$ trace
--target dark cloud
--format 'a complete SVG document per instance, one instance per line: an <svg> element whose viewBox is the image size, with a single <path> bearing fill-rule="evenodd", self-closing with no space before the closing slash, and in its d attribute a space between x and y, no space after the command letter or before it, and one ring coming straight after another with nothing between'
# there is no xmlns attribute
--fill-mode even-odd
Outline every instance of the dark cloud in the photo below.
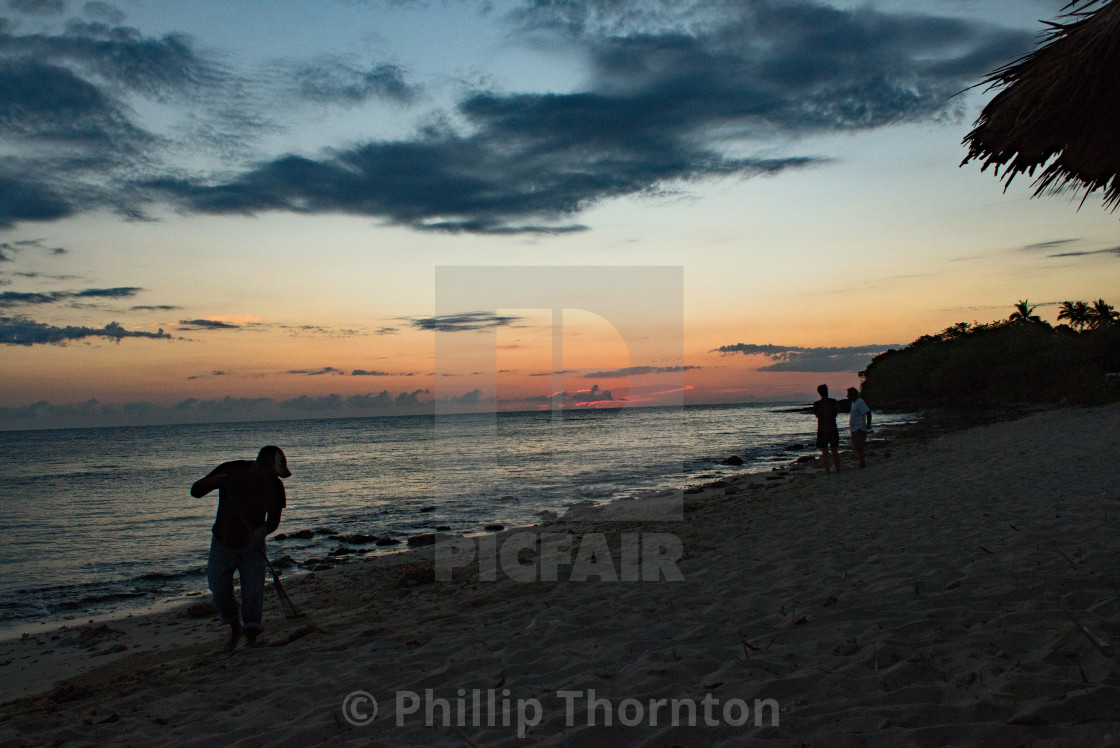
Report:
<svg viewBox="0 0 1120 748"><path fill-rule="evenodd" d="M585 374L584 378L612 378L625 377L639 375L669 373L681 372L700 369L702 367L691 365L686 366L672 366L666 367L644 366L635 366L622 368L613 370L601 371Z"/></svg>
<svg viewBox="0 0 1120 748"><path fill-rule="evenodd" d="M30 320L24 317L0 317L0 344L29 346L48 343L57 344L94 337L102 337L118 341L127 337L170 339L171 336L160 329L156 332L128 330L115 322L111 322L101 328L92 328L84 326L68 326L60 327Z"/></svg>
<svg viewBox="0 0 1120 748"><path fill-rule="evenodd" d="M387 390L383 390L380 394L374 395L371 393L350 396L345 400L348 406L361 410L370 410L385 411L391 409L394 404L394 400Z"/></svg>
<svg viewBox="0 0 1120 748"><path fill-rule="evenodd" d="M10 260L10 256L5 256L5 253L17 253L26 249L35 249L45 251L52 255L58 255L67 254L69 251L62 247L47 247L43 239L27 239L10 242L0 242L0 261ZM64 276L68 278L73 276Z"/></svg>
<svg viewBox="0 0 1120 748"><path fill-rule="evenodd" d="M386 326L376 329L373 334L378 335L378 336L395 334L399 333L399 329L395 327Z"/></svg>
<svg viewBox="0 0 1120 748"><path fill-rule="evenodd" d="M240 329L240 325L224 322L219 320L199 319L193 320L179 320L180 329L193 331L223 329Z"/></svg>
<svg viewBox="0 0 1120 748"><path fill-rule="evenodd" d="M17 292L11 291L0 293L0 307L8 307L16 305L35 305L50 304L77 299L105 298L110 299L129 298L136 295L145 289L134 287L118 287L116 288L92 288L79 291L29 292Z"/></svg>
<svg viewBox="0 0 1120 748"><path fill-rule="evenodd" d="M557 370L550 372L532 373L528 375L532 377L550 376L579 373L577 370Z"/></svg>
<svg viewBox="0 0 1120 748"><path fill-rule="evenodd" d="M729 156L733 144L838 130L860 130L945 116L954 104L950 98L994 67L1031 48L1033 36L953 19L859 9L841 10L816 2L720 2L697 23L675 4L596 2L591 9L564 2L530 2L516 18L532 31L557 33L589 55L594 73L585 90L562 94L510 94L481 91L464 98L457 110L469 134L434 127L407 141L366 143L317 159L290 154L259 166L228 182L208 183L190 179L152 181L151 187L193 210L216 213L254 213L262 211L339 212L376 216L418 229L478 233L535 233L580 230L566 219L603 200L658 191L672 185L721 176L757 176L822 163L823 159L804 156L768 158Z"/></svg>
<svg viewBox="0 0 1120 748"><path fill-rule="evenodd" d="M1052 240L1023 246L1021 250L1030 252L1035 251L1044 251L1053 249L1057 247L1081 241L1080 239L1063 239L1059 240Z"/></svg>
<svg viewBox="0 0 1120 748"><path fill-rule="evenodd" d="M129 217L141 217L148 200L130 184L139 176L162 172L164 161L188 145L196 151L212 150L234 131L241 142L257 133L239 113L233 126L225 122L236 85L224 71L197 55L186 36L144 37L135 29L102 23L70 20L62 33L14 33L10 25L0 24L0 137L14 148L0 160L0 228L19 222L55 220L97 208L109 208ZM178 106L182 116L173 140L154 133L142 124L136 101ZM109 6L97 2L86 7L96 16L103 15Z"/></svg>
<svg viewBox="0 0 1120 748"><path fill-rule="evenodd" d="M204 374L200 375L191 375L185 378L188 380L194 380L202 378L208 376L225 376L230 373L223 370L213 370L209 375Z"/></svg>
<svg viewBox="0 0 1120 748"><path fill-rule="evenodd" d="M273 404L272 400L268 398L234 398L227 396L220 399L201 400L194 398L187 398L177 403L174 407L174 411L185 412L198 412L218 416L234 416L244 414L258 415Z"/></svg>
<svg viewBox="0 0 1120 748"><path fill-rule="evenodd" d="M9 291L0 293L0 307L7 307L17 305L31 305L55 303L60 300L55 293L45 292L19 292Z"/></svg>
<svg viewBox="0 0 1120 748"><path fill-rule="evenodd" d="M477 330L508 326L522 319L521 317L505 316L483 312L466 313L436 316L427 318L417 318L410 320L413 327L422 330L433 330L439 332L456 332Z"/></svg>
<svg viewBox="0 0 1120 748"><path fill-rule="evenodd" d="M344 328L330 328L318 325L312 325L308 324L300 325L276 324L278 325L269 325L277 328L290 331L292 336L316 336L339 337L351 337L366 334L360 330ZM251 323L255 326L266 326L259 323Z"/></svg>
<svg viewBox="0 0 1120 748"><path fill-rule="evenodd" d="M515 234L519 233L556 234L585 230L578 224L553 224L604 199L649 191L660 183L718 176L771 174L816 163L816 159L797 157L778 159L733 159L691 146L671 149L649 142L642 153L627 152L627 147L587 143L605 136L578 128L581 132L545 131L545 120L584 116L578 110L557 115L543 110L529 115L536 123L511 122L512 109L551 108L549 98L523 103L485 94L465 103L463 113L481 129L481 134L464 137L449 133L409 142L371 143L339 152L321 161L291 154L258 167L232 182L212 185L184 179L155 179L145 186L194 211L221 214L253 214L266 211L371 215L420 230L459 233ZM644 144L639 134L631 133L623 137Z"/></svg>
<svg viewBox="0 0 1120 748"><path fill-rule="evenodd" d="M1021 251L1032 253L1044 252L1046 258L1062 258L1107 255L1113 255L1120 256L1120 247L1115 247L1089 250L1069 249L1069 245L1075 245L1083 241L1082 239L1062 239L1036 243L1024 246ZM1062 251L1052 251L1060 248Z"/></svg>
<svg viewBox="0 0 1120 748"><path fill-rule="evenodd" d="M552 234L584 230L574 217L605 200L670 192L706 179L770 175L829 162L828 157L780 152L807 134L860 130L954 116L955 94L1033 46L1034 35L954 18L856 7L842 10L815 0L717 0L701 3L637 0L528 0L510 17L520 32L566 47L588 62L588 79L571 93L522 93L475 89L410 137L389 141L374 138L315 154L287 153L249 160L250 147L276 116L286 116L290 97L251 96L256 87L203 58L185 36L142 37L134 28L72 21L61 35L18 35L0 29L0 132L25 155L0 160L0 227L24 220L53 220L103 206L139 218L153 201L166 201L183 210L213 214L338 213L367 216L419 230L496 234ZM376 98L405 103L418 94L400 69L390 64L328 58L292 67L283 82L317 104L350 105ZM124 105L138 95L158 103L191 104L190 131L159 138L141 124L134 108ZM220 175L192 171L198 154L183 149L223 155ZM86 11L99 19L113 15L98 3Z"/></svg>
<svg viewBox="0 0 1120 748"><path fill-rule="evenodd" d="M862 371L875 356L889 349L898 349L904 347L900 344L809 348L792 346L741 344L722 346L714 350L724 354L763 355L775 363L760 367L759 371L816 372L833 372Z"/></svg>
<svg viewBox="0 0 1120 748"><path fill-rule="evenodd" d="M590 390L564 391L558 392L551 395L536 396L525 398L525 403L570 408L586 407L590 405L615 402L626 402L626 398L616 398L610 390L603 390L597 385L593 385Z"/></svg>
<svg viewBox="0 0 1120 748"><path fill-rule="evenodd" d="M420 395L429 394L429 391L425 389L418 389L411 392L400 392L393 403L397 408L408 409L412 409L417 408L423 405L420 399Z"/></svg>
<svg viewBox="0 0 1120 748"><path fill-rule="evenodd" d="M319 104L339 103L344 104L359 104L371 99L383 99L405 104L412 102L419 96L420 89L406 80L405 73L399 66L386 63L373 64L368 66L357 66L337 57L324 57L309 64L289 66L287 77L297 96Z"/></svg>
<svg viewBox="0 0 1120 748"><path fill-rule="evenodd" d="M9 228L19 221L44 221L58 219L72 215L75 211L75 207L57 191L31 176L16 175L23 169L15 161L0 158L0 228ZM31 171L32 176L36 171L33 167ZM0 123L0 133L4 129Z"/></svg>
<svg viewBox="0 0 1120 748"><path fill-rule="evenodd" d="M73 293L73 298L128 298L136 295L145 289L134 287L116 287L103 289L95 288L87 289Z"/></svg>
<svg viewBox="0 0 1120 748"><path fill-rule="evenodd" d="M81 78L66 67L34 61L16 61L5 59L0 61L0 130L7 138L41 142L53 142L60 146L73 144L120 151L130 151L150 136L133 125L115 102L99 87ZM0 51L4 47L0 36Z"/></svg>
<svg viewBox="0 0 1120 748"><path fill-rule="evenodd" d="M351 376L373 376L377 377L384 376L392 376L392 373L383 371L371 370L356 369L351 372Z"/></svg>
<svg viewBox="0 0 1120 748"><path fill-rule="evenodd" d="M1077 257L1082 256L1109 255L1120 257L1120 247L1112 247L1112 248L1093 250L1073 251L1062 252L1047 254L1047 258Z"/></svg>
<svg viewBox="0 0 1120 748"><path fill-rule="evenodd" d="M228 81L227 74L219 67L200 56L186 35L170 34L160 37L145 37L137 29L96 22L83 22L72 20L60 34L0 34L0 52L18 66L27 66L32 74L62 76L67 86L84 93L90 105L97 103L123 113L128 109L116 105L115 94L126 92L147 95L166 101L183 101L196 98L205 90ZM69 99L52 96L45 101L68 103ZM47 69L36 72L37 65Z"/></svg>
<svg viewBox="0 0 1120 748"><path fill-rule="evenodd" d="M304 395L292 399L281 401L278 406L283 410L290 410L306 412L331 411L338 411L342 409L344 404L343 398L338 393L325 396L317 397Z"/></svg>
<svg viewBox="0 0 1120 748"><path fill-rule="evenodd" d="M482 390L477 388L462 395L449 398L451 403L462 407L474 407L485 401Z"/></svg>
<svg viewBox="0 0 1120 748"><path fill-rule="evenodd" d="M45 279L55 281L77 280L82 276L67 274L50 274L33 271L22 271L13 273L13 275L24 278L35 279Z"/></svg>
<svg viewBox="0 0 1120 748"><path fill-rule="evenodd" d="M334 367L327 366L315 369L305 369L289 370L283 373L294 375L316 376L327 375L345 375L345 372Z"/></svg>
<svg viewBox="0 0 1120 748"><path fill-rule="evenodd" d="M130 311L173 311L182 309L182 307L171 305L139 305L130 307Z"/></svg>
<svg viewBox="0 0 1120 748"><path fill-rule="evenodd" d="M260 421L279 418L336 416L402 415L431 412L431 402L419 399L427 390L393 394L386 390L376 394L370 393L345 397L336 393L324 396L304 395L280 401L265 397L251 398L227 396L215 399L186 398L168 407L143 401L119 403L102 403L95 399L69 404L53 404L43 400L20 406L0 406L0 427L22 428L80 426L145 423L170 423L248 420Z"/></svg>
<svg viewBox="0 0 1120 748"><path fill-rule="evenodd" d="M0 421L14 420L21 421L29 421L52 418L86 418L99 416L114 411L115 407L110 404L103 404L93 397L84 402L55 405L43 400L23 406L9 407L0 407Z"/></svg>
<svg viewBox="0 0 1120 748"><path fill-rule="evenodd" d="M351 396L346 399L346 406L361 411L392 412L415 412L419 409L422 409L428 404L420 400L420 396L429 393L425 388L409 392L401 392L395 397L386 389L377 394L369 393Z"/></svg>

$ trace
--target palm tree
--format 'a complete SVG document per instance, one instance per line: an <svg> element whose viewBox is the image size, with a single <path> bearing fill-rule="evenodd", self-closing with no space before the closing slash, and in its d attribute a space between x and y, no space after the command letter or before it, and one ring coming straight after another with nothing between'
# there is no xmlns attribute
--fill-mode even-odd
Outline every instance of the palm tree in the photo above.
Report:
<svg viewBox="0 0 1120 748"><path fill-rule="evenodd" d="M964 336L968 334L971 328L970 324L966 322L959 322L954 325L946 329L943 333L945 337L950 339Z"/></svg>
<svg viewBox="0 0 1120 748"><path fill-rule="evenodd" d="M1035 308L1029 305L1028 300L1024 299L1017 302L1015 306L1015 311L1009 316L1009 321L1014 322L1023 322L1036 323L1041 322L1040 317L1032 314Z"/></svg>
<svg viewBox="0 0 1120 748"><path fill-rule="evenodd" d="M1120 312L1117 312L1113 306L1106 303L1103 299L1099 299L1093 303L1088 313L1088 324L1090 328L1096 329L1117 323L1120 318Z"/></svg>
<svg viewBox="0 0 1120 748"><path fill-rule="evenodd" d="M1090 323L1090 307L1085 301L1065 301L1061 305L1057 318L1059 321L1064 319L1069 321L1070 326L1082 331Z"/></svg>

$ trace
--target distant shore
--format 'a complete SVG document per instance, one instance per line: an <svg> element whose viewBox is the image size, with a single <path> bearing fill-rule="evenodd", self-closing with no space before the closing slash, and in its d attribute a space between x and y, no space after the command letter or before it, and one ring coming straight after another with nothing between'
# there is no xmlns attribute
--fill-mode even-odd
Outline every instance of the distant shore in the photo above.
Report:
<svg viewBox="0 0 1120 748"><path fill-rule="evenodd" d="M538 573L535 582L480 578L477 564L456 566L453 582L433 581L432 547L357 562L285 583L305 618L283 619L270 590L266 612L266 646L223 653L223 628L201 606L66 628L0 644L0 743L34 746L59 741L192 743L518 745L517 716L532 744L719 745L781 740L819 745L1018 744L1099 744L1120 740L1120 675L1113 666L1120 629L1117 457L1120 449L1120 404L1093 408L1041 411L1022 418L916 438L896 434L872 443L867 470L855 469L848 454L840 475L826 475L814 459L769 473L721 479L685 492L680 519L608 521L609 509L584 508L567 520L520 531L571 539L571 550L603 543L583 566L625 581L601 581L561 564L558 581L540 580L544 554L530 547L516 559ZM626 544L645 537L677 538L682 552L657 570L659 581L641 581L641 565L628 567ZM377 719L357 727L372 711L343 699L361 690L378 699ZM511 706L511 726L488 719L488 696ZM687 724L689 702L700 710L694 726L670 724L670 708ZM424 725L429 688L435 725ZM448 701L450 725L442 723L440 697ZM664 581L674 566L684 581Z"/></svg>

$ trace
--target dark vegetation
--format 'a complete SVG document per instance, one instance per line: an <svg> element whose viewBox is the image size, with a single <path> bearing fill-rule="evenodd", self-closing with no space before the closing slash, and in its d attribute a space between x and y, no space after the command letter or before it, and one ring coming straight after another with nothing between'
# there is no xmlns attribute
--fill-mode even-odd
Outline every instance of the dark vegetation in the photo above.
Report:
<svg viewBox="0 0 1120 748"><path fill-rule="evenodd" d="M985 324L958 323L934 335L923 336L901 350L890 350L874 358L862 376L864 398L876 409L923 411L940 407L958 410L986 410L1031 404L1091 404L1120 399L1120 377L1105 376L1120 371L1120 314L1100 299L1095 303L1064 302L1057 318L1066 322L1055 327L1040 319L1026 301L1019 302L1009 319Z"/></svg>

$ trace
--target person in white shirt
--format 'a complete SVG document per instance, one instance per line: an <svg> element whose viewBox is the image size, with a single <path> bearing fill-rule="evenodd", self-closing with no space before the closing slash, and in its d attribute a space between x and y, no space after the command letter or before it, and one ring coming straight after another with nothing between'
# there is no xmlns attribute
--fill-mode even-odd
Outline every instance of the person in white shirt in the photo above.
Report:
<svg viewBox="0 0 1120 748"><path fill-rule="evenodd" d="M871 410L862 398L858 389L851 387L846 391L850 404L849 426L852 443L858 458L860 468L864 468L866 464L866 444L867 434L871 431L872 417Z"/></svg>

